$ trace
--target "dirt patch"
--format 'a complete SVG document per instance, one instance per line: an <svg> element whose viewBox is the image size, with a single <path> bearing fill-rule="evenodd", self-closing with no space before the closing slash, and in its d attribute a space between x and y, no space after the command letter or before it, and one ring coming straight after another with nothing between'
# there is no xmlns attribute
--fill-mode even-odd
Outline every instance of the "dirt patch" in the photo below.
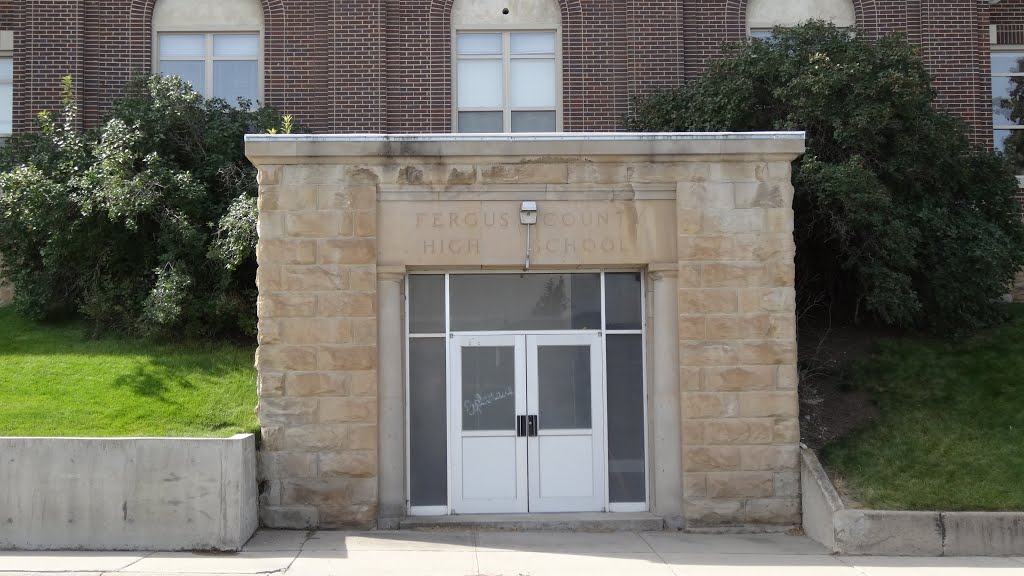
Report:
<svg viewBox="0 0 1024 576"><path fill-rule="evenodd" d="M854 386L852 380L853 369L857 362L872 352L878 339L896 335L890 331L876 327L848 326L834 327L822 321L803 322L798 333L800 382L800 425L802 442L810 448L818 449L865 426L878 416L879 411L869 393Z"/></svg>

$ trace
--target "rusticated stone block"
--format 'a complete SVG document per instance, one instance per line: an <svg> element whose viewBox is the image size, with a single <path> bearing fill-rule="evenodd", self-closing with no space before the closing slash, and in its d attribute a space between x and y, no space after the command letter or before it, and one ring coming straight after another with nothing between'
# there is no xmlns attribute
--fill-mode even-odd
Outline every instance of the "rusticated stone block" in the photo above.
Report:
<svg viewBox="0 0 1024 576"><path fill-rule="evenodd" d="M734 247L734 239L730 236L723 235L719 236L680 236L678 240L678 256L680 261L727 261L733 259Z"/></svg>
<svg viewBox="0 0 1024 576"><path fill-rule="evenodd" d="M343 266L286 266L281 269L281 282L284 290L293 291L327 291L344 290L348 288L348 269Z"/></svg>
<svg viewBox="0 0 1024 576"><path fill-rule="evenodd" d="M738 290L739 305L737 310L741 313L764 312L781 312L792 313L795 309L795 290L790 287L775 287L773 288L762 288L742 289Z"/></svg>
<svg viewBox="0 0 1024 576"><path fill-rule="evenodd" d="M376 422L377 416L377 402L375 398L355 397L326 397L320 399L316 419L321 422Z"/></svg>
<svg viewBox="0 0 1024 576"><path fill-rule="evenodd" d="M265 370L260 372L257 379L258 393L259 397L266 398L281 397L284 393L285 387L284 385L285 377L284 373Z"/></svg>
<svg viewBox="0 0 1024 576"><path fill-rule="evenodd" d="M748 499L745 504L745 522L752 524L783 524L796 525L800 524L800 502L799 497L791 496L792 497L756 499Z"/></svg>
<svg viewBox="0 0 1024 576"><path fill-rule="evenodd" d="M723 418L736 416L739 412L739 406L736 394L726 393L685 393L682 397L684 418Z"/></svg>
<svg viewBox="0 0 1024 576"><path fill-rule="evenodd" d="M701 315L681 315L679 318L678 336L680 340L703 340L707 337L706 322L705 316Z"/></svg>
<svg viewBox="0 0 1024 576"><path fill-rule="evenodd" d="M738 473L731 472L727 473L707 473L707 497L712 498L760 498L773 496L774 490L774 475L770 472L744 472Z"/></svg>
<svg viewBox="0 0 1024 576"><path fill-rule="evenodd" d="M740 408L739 413L741 417L788 417L793 418L797 417L799 406L796 391L786 391L784 392L748 392L740 395Z"/></svg>
<svg viewBox="0 0 1024 576"><path fill-rule="evenodd" d="M721 446L683 446L683 466L684 472L700 472L733 471L740 469L740 451L739 447Z"/></svg>
<svg viewBox="0 0 1024 576"><path fill-rule="evenodd" d="M300 504L325 505L335 505L361 503L365 504L376 503L377 483L374 478L354 478L334 477L332 478L298 479L285 480L282 484L282 501L285 505Z"/></svg>
<svg viewBox="0 0 1024 576"><path fill-rule="evenodd" d="M747 471L765 471L772 470L776 471L797 470L799 458L799 445L789 445L779 446L773 445L771 446L740 446L740 469Z"/></svg>
<svg viewBox="0 0 1024 576"><path fill-rule="evenodd" d="M317 314L317 300L315 294L282 292L262 292L257 299L257 310L259 318L268 318L311 317Z"/></svg>
<svg viewBox="0 0 1024 576"><path fill-rule="evenodd" d="M318 191L316 186L282 185L260 186L257 206L260 211L267 210L317 210L317 201Z"/></svg>
<svg viewBox="0 0 1024 576"><path fill-rule="evenodd" d="M258 244L256 253L258 261L262 263L289 264L313 264L316 260L316 241L278 238L274 239L261 240Z"/></svg>
<svg viewBox="0 0 1024 576"><path fill-rule="evenodd" d="M285 220L286 229L288 237L313 238L328 238L337 237L341 230L342 212L336 211L318 210L320 211L292 212L287 213Z"/></svg>
<svg viewBox="0 0 1024 576"><path fill-rule="evenodd" d="M321 264L343 264L347 265L370 264L376 262L376 241L369 238L352 238L350 239L329 239L320 241L318 257Z"/></svg>
<svg viewBox="0 0 1024 576"><path fill-rule="evenodd" d="M359 451L349 450L341 452L321 452L318 456L318 467L319 475L326 477L334 476L360 478L375 478L377 473L377 453L373 451Z"/></svg>
<svg viewBox="0 0 1024 576"><path fill-rule="evenodd" d="M725 419L721 420L714 420L706 422L704 426L704 441L710 445L772 444L774 437L774 422L770 419Z"/></svg>
<svg viewBox="0 0 1024 576"><path fill-rule="evenodd" d="M683 483L684 497L689 498L707 498L707 474L690 472L683 475Z"/></svg>
<svg viewBox="0 0 1024 576"><path fill-rule="evenodd" d="M706 389L710 391L739 391L772 390L776 387L775 377L777 368L773 366L734 366L730 367L711 367L705 368L705 381Z"/></svg>
<svg viewBox="0 0 1024 576"><path fill-rule="evenodd" d="M326 396L345 396L350 393L353 379L352 373L346 372L290 372L285 376L284 387L287 396L305 397Z"/></svg>
<svg viewBox="0 0 1024 576"><path fill-rule="evenodd" d="M772 286L767 282L768 270L764 264L755 262L716 262L702 265L702 278L704 287L720 288L731 287L738 288Z"/></svg>
<svg viewBox="0 0 1024 576"><path fill-rule="evenodd" d="M257 413L261 423L272 426L276 425L285 426L311 424L317 420L317 400L312 398L295 398L284 397L280 398L267 398L261 399L258 406Z"/></svg>
<svg viewBox="0 0 1024 576"><path fill-rule="evenodd" d="M355 292L333 292L320 295L319 299L318 314L322 316L352 318L374 318L376 314L376 297L375 293Z"/></svg>
<svg viewBox="0 0 1024 576"><path fill-rule="evenodd" d="M738 312L738 292L733 289L679 289L678 310L680 314L730 314Z"/></svg>
<svg viewBox="0 0 1024 576"><path fill-rule="evenodd" d="M729 499L723 498L713 499L685 498L684 503L684 514L688 525L697 527L708 526L726 526L742 524L744 520L744 501L740 499Z"/></svg>
<svg viewBox="0 0 1024 576"><path fill-rule="evenodd" d="M266 345L258 347L256 355L256 365L259 370L291 371L289 370L308 371L317 370L317 348L309 346L298 346Z"/></svg>
<svg viewBox="0 0 1024 576"><path fill-rule="evenodd" d="M377 362L377 346L319 346L317 367L321 370L334 371L366 370L376 368Z"/></svg>

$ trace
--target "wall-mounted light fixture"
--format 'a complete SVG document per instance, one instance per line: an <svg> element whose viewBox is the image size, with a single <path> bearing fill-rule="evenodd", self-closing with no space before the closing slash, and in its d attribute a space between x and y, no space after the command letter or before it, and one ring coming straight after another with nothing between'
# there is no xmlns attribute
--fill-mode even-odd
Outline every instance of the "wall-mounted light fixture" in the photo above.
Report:
<svg viewBox="0 0 1024 576"><path fill-rule="evenodd" d="M528 271L530 266L531 246L531 227L537 223L537 203L534 201L524 201L521 205L520 220L522 224L527 226L526 254L525 259L524 271Z"/></svg>

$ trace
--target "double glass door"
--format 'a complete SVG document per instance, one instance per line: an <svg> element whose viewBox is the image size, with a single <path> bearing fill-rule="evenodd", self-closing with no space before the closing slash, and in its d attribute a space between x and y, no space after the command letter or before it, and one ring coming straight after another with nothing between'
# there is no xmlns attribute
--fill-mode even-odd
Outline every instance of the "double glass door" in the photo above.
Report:
<svg viewBox="0 0 1024 576"><path fill-rule="evenodd" d="M452 336L450 352L451 387L449 394L452 513L487 513L603 511L606 503L605 486L603 365L601 335L596 332L576 332L569 334L497 334Z"/></svg>

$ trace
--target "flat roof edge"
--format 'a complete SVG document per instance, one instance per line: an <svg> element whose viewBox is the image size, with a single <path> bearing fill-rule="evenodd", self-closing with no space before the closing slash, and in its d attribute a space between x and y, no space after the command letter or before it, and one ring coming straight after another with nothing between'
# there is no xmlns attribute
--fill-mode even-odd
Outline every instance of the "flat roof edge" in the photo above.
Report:
<svg viewBox="0 0 1024 576"><path fill-rule="evenodd" d="M805 136L803 132L635 133L613 133L480 134L356 134L246 135L245 154L255 163L290 163L323 162L332 158L347 161L362 158L434 157L438 158L499 157L535 158L544 157L584 158L647 157L697 157L751 155L767 156L776 155L794 158L805 151Z"/></svg>
<svg viewBox="0 0 1024 576"><path fill-rule="evenodd" d="M719 140L805 140L805 131L764 131L760 132L569 132L561 133L520 133L512 134L500 133L478 134L436 133L401 134L245 134L245 142L306 143L310 142L339 143L350 142L354 143L383 142L401 143L432 142L557 142L616 141L627 142Z"/></svg>

